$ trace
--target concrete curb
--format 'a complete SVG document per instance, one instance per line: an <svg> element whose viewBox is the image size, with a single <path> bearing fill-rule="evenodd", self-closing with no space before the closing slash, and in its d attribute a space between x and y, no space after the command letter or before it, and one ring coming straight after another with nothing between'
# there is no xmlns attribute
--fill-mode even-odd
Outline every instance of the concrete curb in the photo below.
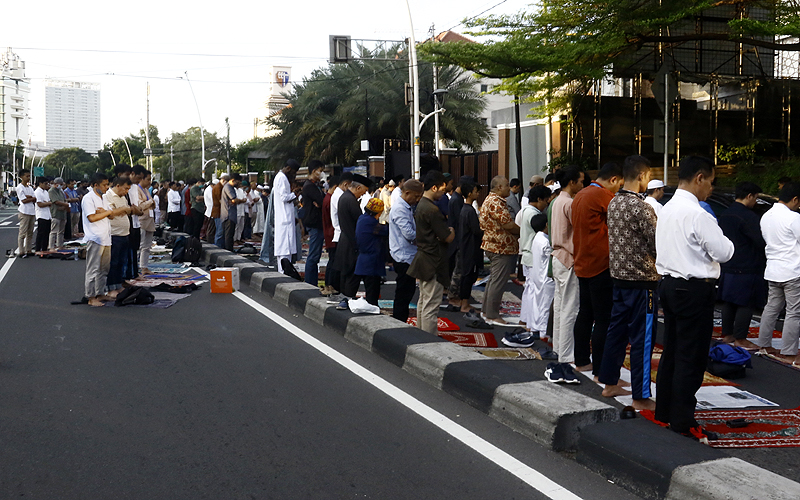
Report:
<svg viewBox="0 0 800 500"><path fill-rule="evenodd" d="M719 450L698 445L690 440L639 419L619 421L616 408L563 387L539 380L506 364L485 357L386 316L355 315L347 311L338 311L321 296L316 287L295 280L213 245L203 244L203 263L240 268L240 286L248 286L303 314L312 321L338 333L354 343L381 356L424 381L464 401L518 432L554 450L575 452L579 462L645 498L694 499L800 499L800 484L739 459L728 457ZM166 239L187 235L165 231Z"/></svg>

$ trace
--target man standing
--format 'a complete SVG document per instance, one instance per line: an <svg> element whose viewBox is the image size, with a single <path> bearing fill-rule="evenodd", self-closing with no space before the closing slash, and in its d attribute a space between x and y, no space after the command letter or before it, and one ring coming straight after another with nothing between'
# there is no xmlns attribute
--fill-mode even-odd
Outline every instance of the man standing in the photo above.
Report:
<svg viewBox="0 0 800 500"><path fill-rule="evenodd" d="M800 205L800 184L793 182L786 182L780 192L778 201L761 219L761 229L766 245L766 269L764 275L769 287L768 301L763 311L757 345L788 363L800 364L798 353L798 329L800 329L800 214L796 213ZM772 337L775 324L785 303L786 309L782 338L782 347L780 351L772 347Z"/></svg>
<svg viewBox="0 0 800 500"><path fill-rule="evenodd" d="M362 213L359 199L368 192L371 181L366 177L355 174L347 192L339 198L338 217L341 233L337 247L335 267L339 271L340 281L339 289L341 293L339 297L333 296L328 300L339 300L337 309L343 310L348 308L348 300L356 297L361 279L355 275L355 268L357 260L358 249L356 237L356 228L358 220Z"/></svg>
<svg viewBox="0 0 800 500"><path fill-rule="evenodd" d="M694 417L697 391L701 386L707 363L712 330L715 296L715 283L720 273L720 264L729 261L734 252L733 243L724 236L715 219L700 206L699 201L705 200L712 192L715 173L713 161L700 156L688 156L681 161L679 172L679 185L673 197L664 207L656 228L656 269L663 278L659 286L659 296L663 306L665 321L664 347L657 375L657 395L655 419L669 424L672 431L702 439L706 436Z"/></svg>
<svg viewBox="0 0 800 500"><path fill-rule="evenodd" d="M490 192L481 206L480 213L480 226L484 233L481 247L486 253L490 262L490 275L485 287L485 291L482 306L482 317L488 323L504 326L508 323L500 317L500 307L504 288L508 279L515 269L519 247L519 228L514 221L514 216L508 211L507 200L511 192L508 180L502 176L496 176L491 181Z"/></svg>
<svg viewBox="0 0 800 500"><path fill-rule="evenodd" d="M220 215L223 222L224 240L223 248L233 252L234 236L237 220L237 205L243 203L237 196L236 189L239 185L241 181L241 176L237 173L232 173L230 181L225 184L222 191L220 211Z"/></svg>
<svg viewBox="0 0 800 500"><path fill-rule="evenodd" d="M416 279L408 275L408 271L417 252L416 239L416 225L413 210L423 196L424 186L420 181L412 179L404 183L401 196L392 207L389 220L389 238L390 254L394 262L394 269L397 274L395 295L392 316L403 322L407 321L409 314L409 305L416 290Z"/></svg>
<svg viewBox="0 0 800 500"><path fill-rule="evenodd" d="M544 178L540 175L533 175L529 181L529 190L537 186L544 186ZM523 208L529 204L528 194L527 193L523 195L521 202L521 206Z"/></svg>
<svg viewBox="0 0 800 500"><path fill-rule="evenodd" d="M32 244L34 229L35 211L36 198L34 189L30 184L31 172L24 169L20 171L20 178L21 182L16 186L17 197L19 201L18 216L20 222L19 226L17 255L24 258L32 254Z"/></svg>
<svg viewBox="0 0 800 500"><path fill-rule="evenodd" d="M506 198L507 206L512 218L515 219L517 214L522 208L520 201L519 194L521 190L521 181L517 178L510 179L509 186L510 191Z"/></svg>
<svg viewBox="0 0 800 500"><path fill-rule="evenodd" d="M191 228L191 235L199 239L201 231L203 227L205 207L205 199L203 195L203 188L204 180L200 177L190 189L191 210L190 215L192 221Z"/></svg>
<svg viewBox="0 0 800 500"><path fill-rule="evenodd" d="M181 199L181 195L179 191L180 187L177 182L171 182L169 185L169 190L167 194L168 205L167 210L168 214L168 223L171 229L175 231L180 231L183 225L182 220L183 217L180 211Z"/></svg>
<svg viewBox="0 0 800 500"><path fill-rule="evenodd" d="M597 180L575 195L572 207L572 221L574 229L574 270L579 282L579 312L574 326L575 348L575 363L579 371L592 371L596 378L600 369L613 302L613 285L609 270L609 246L607 216L608 205L623 183L622 167L616 163L607 163L599 170ZM625 158L627 163L644 163L649 166L649 161L642 157L637 156Z"/></svg>
<svg viewBox="0 0 800 500"><path fill-rule="evenodd" d="M213 187L220 182L218 179L213 179L203 191L203 196L205 209L204 213L205 221L205 241L212 244L215 242L216 234L216 224L212 214L214 209L214 196Z"/></svg>
<svg viewBox="0 0 800 500"><path fill-rule="evenodd" d="M408 270L408 275L420 280L420 290L417 311L417 327L436 336L438 332L438 312L444 288L449 282L447 254L447 246L454 238L454 230L447 225L445 218L436 202L446 193L446 180L442 173L431 169L425 177L424 192L418 204L415 215L417 252Z"/></svg>
<svg viewBox="0 0 800 500"><path fill-rule="evenodd" d="M461 309L462 296L460 298L461 271L458 259L459 253L458 251L460 239L460 233L459 229L460 221L460 213L465 203L465 197L470 193L462 194L461 189L461 185L464 181L466 177L461 177L459 185L453 192L449 199L448 218L448 225L454 229L455 237L448 247L448 258L451 277L450 283L447 292L449 304L448 310L453 311ZM470 186L474 185L473 181Z"/></svg>
<svg viewBox="0 0 800 500"><path fill-rule="evenodd" d="M50 186L49 180L45 177L40 177L36 179L38 186L34 192L36 199L36 210L35 210L37 222L36 237L34 251L45 251L48 249L49 237L51 226L51 212L50 207L52 203L50 200L48 191Z"/></svg>
<svg viewBox="0 0 800 500"><path fill-rule="evenodd" d="M317 286L319 281L318 266L321 256L324 239L322 217L322 207L324 200L324 195L318 184L324 170L324 163L319 160L311 160L308 164L308 176L302 188L302 197L305 210L303 223L309 235L309 247L305 270L305 282Z"/></svg>
<svg viewBox="0 0 800 500"><path fill-rule="evenodd" d="M70 205L70 211L67 223L71 229L71 235L73 239L80 236L80 223L79 225L80 217L80 197L75 189L75 180L69 180L67 183L67 187L65 190L66 200Z"/></svg>
<svg viewBox="0 0 800 500"><path fill-rule="evenodd" d="M658 217L663 206L659 201L663 198L665 185L662 181L658 179L649 181L647 188L645 201L654 209L657 217Z"/></svg>
<svg viewBox="0 0 800 500"><path fill-rule="evenodd" d="M574 254L572 212L573 197L583 188L584 173L576 166L567 166L557 171L557 181L561 187L561 192L550 204L551 220L549 233L553 250L552 270L555 286L553 309L553 349L558 355L558 363L549 363L545 375L550 382L580 383L570 364L574 362L574 327L579 305L579 283L574 271Z"/></svg>
<svg viewBox="0 0 800 500"><path fill-rule="evenodd" d="M340 181L337 189L332 193L330 203L331 221L334 231L332 241L334 245L332 253L329 253L329 262L328 267L332 268L329 278L332 287L340 292L337 296L338 300L332 303L338 304L344 296L341 295L342 285L342 281L341 274L336 266L336 256L341 235L341 228L339 224L339 217L338 213L339 207L339 201L344 193L348 191L350 186L353 181L353 172L343 172L340 177Z"/></svg>
<svg viewBox="0 0 800 500"><path fill-rule="evenodd" d="M332 196L338 189L339 181L339 177L335 175L328 177L328 190L323 200L322 207L322 223L324 239L324 243L328 256L328 262L326 266L325 279L325 286L321 293L328 296L338 292L333 286L332 274L333 272L332 267L335 254L336 243L333 242L334 229L331 217L331 210ZM337 280L336 285L340 286Z"/></svg>
<svg viewBox="0 0 800 500"><path fill-rule="evenodd" d="M220 182L214 185L212 189L212 208L211 217L214 218L216 231L214 240L214 244L220 248L224 248L224 229L223 225L224 221L221 216L221 198L224 187L230 180L230 174L222 174Z"/></svg>
<svg viewBox="0 0 800 500"><path fill-rule="evenodd" d="M278 272L283 272L281 261L284 258L290 259L297 251L297 237L295 225L296 214L294 204L297 197L291 187L300 165L296 160L288 159L281 171L275 176L273 187L274 213L274 247L274 254L276 258Z"/></svg>
<svg viewBox="0 0 800 500"><path fill-rule="evenodd" d="M48 248L53 251L64 246L64 234L67 222L70 217L70 205L67 203L65 194L62 188L65 181L60 177L56 177L47 193L52 203L50 207L51 219L51 227Z"/></svg>
<svg viewBox="0 0 800 500"><path fill-rule="evenodd" d="M656 404L651 398L651 359L656 330L658 305L656 292L659 277L655 267L655 235L657 218L651 206L643 201L640 194L646 190L651 174L649 162L638 156L626 158L623 170L625 189L620 189L608 206L609 252L610 274L613 281L613 305L602 362L598 377L599 382L605 385L602 395L608 397L631 394L619 385L620 369L626 356L626 346L630 343L630 365L633 400L632 406L637 410L654 410Z"/></svg>
<svg viewBox="0 0 800 500"><path fill-rule="evenodd" d="M757 350L758 346L747 339L754 309L761 309L766 301L766 284L764 280L764 272L766 265L765 248L766 244L762 235L758 216L753 211L762 187L750 182L743 182L736 186L735 201L718 219L718 223L726 237L732 241L735 249L733 257L727 262L721 265L721 273L718 291L718 299L722 301L722 325L723 341L750 350Z"/></svg>

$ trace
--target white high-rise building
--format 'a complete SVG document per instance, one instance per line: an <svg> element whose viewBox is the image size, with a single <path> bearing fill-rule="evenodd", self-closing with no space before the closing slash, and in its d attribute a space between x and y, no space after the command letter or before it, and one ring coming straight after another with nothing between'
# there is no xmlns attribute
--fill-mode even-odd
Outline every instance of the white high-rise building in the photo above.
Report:
<svg viewBox="0 0 800 500"><path fill-rule="evenodd" d="M6 52L0 55L0 143L14 144L18 138L27 143L28 138L29 114L29 102L30 84L29 79L25 78L25 64L9 47Z"/></svg>
<svg viewBox="0 0 800 500"><path fill-rule="evenodd" d="M293 88L293 84L291 80L291 66L271 66L269 69L269 94L265 102L263 108L259 110L259 117L255 121L255 137L268 137L275 134L277 131L269 126L268 119L278 113L290 103L283 95L285 93L290 93Z"/></svg>
<svg viewBox="0 0 800 500"><path fill-rule="evenodd" d="M45 121L44 125L45 135L45 145L47 149L53 150L65 148L80 148L90 153L95 153L101 149L101 132L100 87L98 83L77 82L56 80L46 80L44 89L45 95Z"/></svg>

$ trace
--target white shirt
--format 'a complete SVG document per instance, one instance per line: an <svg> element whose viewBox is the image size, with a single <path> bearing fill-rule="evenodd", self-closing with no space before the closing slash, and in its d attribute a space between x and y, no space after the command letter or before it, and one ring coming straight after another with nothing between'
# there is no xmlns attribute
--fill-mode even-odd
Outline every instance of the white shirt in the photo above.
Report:
<svg viewBox="0 0 800 500"><path fill-rule="evenodd" d="M23 184L19 184L15 187L19 201L18 211L23 214L30 215L35 215L35 202L31 203L22 203L22 201L29 196L35 197L35 192L33 187L29 185L25 187Z"/></svg>
<svg viewBox="0 0 800 500"><path fill-rule="evenodd" d="M205 206L206 208L204 215L207 217L211 218L211 213L213 209L213 197L212 190L213 184L206 187L203 193Z"/></svg>
<svg viewBox="0 0 800 500"><path fill-rule="evenodd" d="M787 206L777 202L773 207L762 216L760 224L763 237L766 243L766 251L767 263L764 278L769 281L781 283L800 277L800 214L790 210Z"/></svg>
<svg viewBox="0 0 800 500"><path fill-rule="evenodd" d="M340 198L344 193L341 187L337 187L331 197L331 203L330 207L331 211L331 219L334 230L333 242L338 242L341 234L341 230L339 225L338 210L338 203Z"/></svg>
<svg viewBox="0 0 800 500"><path fill-rule="evenodd" d="M663 210L663 205L660 203L654 198L650 196L645 197L645 202L652 206L656 214L657 218L659 218L661 213L662 208Z"/></svg>
<svg viewBox="0 0 800 500"><path fill-rule="evenodd" d="M734 253L734 245L724 234L713 217L700 206L697 198L691 193L683 189L677 189L671 200L664 206L656 230L656 268L659 275L685 279L696 278L720 278L720 263L728 262Z"/></svg>
<svg viewBox="0 0 800 500"><path fill-rule="evenodd" d="M535 206L528 204L523 207L515 216L515 223L519 226L520 230L519 245L522 265L530 267L533 266L533 261L534 257L531 251L533 240L537 233L531 227L530 222L533 217L541 213Z"/></svg>
<svg viewBox="0 0 800 500"><path fill-rule="evenodd" d="M139 188L137 184L133 184L129 190L128 194L128 198L131 206L136 206L137 208L140 203L140 195ZM137 215L131 213L131 228L140 228L141 226Z"/></svg>
<svg viewBox="0 0 800 500"><path fill-rule="evenodd" d="M35 208L35 214L37 219L51 220L51 211L49 206L41 207L37 204L40 202L49 203L50 199L48 191L44 190L38 186L34 192L34 196L36 197Z"/></svg>
<svg viewBox="0 0 800 500"><path fill-rule="evenodd" d="M168 213L175 212L179 212L180 210L181 196L180 192L175 190L169 189L167 194L168 208Z"/></svg>
<svg viewBox="0 0 800 500"><path fill-rule="evenodd" d="M97 194L93 187L83 198L81 203L84 234L84 242L92 241L102 246L111 246L110 221L107 217L95 222L90 222L87 215L96 213L97 208L103 208L110 211L110 208L106 200Z"/></svg>
<svg viewBox="0 0 800 500"><path fill-rule="evenodd" d="M395 187L391 194L391 204L393 205L397 202L400 197L402 193L402 189L399 187Z"/></svg>

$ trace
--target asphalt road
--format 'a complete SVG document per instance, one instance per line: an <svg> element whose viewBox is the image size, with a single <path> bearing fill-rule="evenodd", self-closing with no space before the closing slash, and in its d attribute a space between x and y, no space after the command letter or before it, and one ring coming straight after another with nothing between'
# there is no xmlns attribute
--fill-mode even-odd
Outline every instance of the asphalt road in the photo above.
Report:
<svg viewBox="0 0 800 500"><path fill-rule="evenodd" d="M116 499L375 498L543 499L548 498L627 499L635 497L560 454L548 451L463 403L427 385L389 363L262 296L244 290L244 297L208 294L207 286L168 309L94 307L69 305L82 296L85 262L36 259L13 259L0 283L0 478L0 498ZM2 222L15 213L0 211L0 250L15 248L17 231Z"/></svg>

